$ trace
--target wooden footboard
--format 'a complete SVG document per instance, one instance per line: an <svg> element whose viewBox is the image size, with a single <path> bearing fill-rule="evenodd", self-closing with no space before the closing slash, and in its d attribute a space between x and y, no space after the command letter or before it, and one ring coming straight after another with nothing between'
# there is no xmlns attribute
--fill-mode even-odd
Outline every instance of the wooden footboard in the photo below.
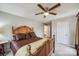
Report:
<svg viewBox="0 0 79 59"><path fill-rule="evenodd" d="M38 48L36 52L32 54L31 51L31 45L27 45L29 46L29 52L30 56L48 56L48 55L51 51L52 49L54 52L54 39L50 39L46 41L43 45ZM52 53L53 53L53 52L52 51Z"/></svg>

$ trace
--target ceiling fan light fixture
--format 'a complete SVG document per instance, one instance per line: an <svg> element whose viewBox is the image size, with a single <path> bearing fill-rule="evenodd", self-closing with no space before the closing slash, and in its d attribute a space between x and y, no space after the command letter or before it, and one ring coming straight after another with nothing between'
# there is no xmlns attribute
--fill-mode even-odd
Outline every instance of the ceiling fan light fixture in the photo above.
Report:
<svg viewBox="0 0 79 59"><path fill-rule="evenodd" d="M45 17L46 16L50 14L47 12L44 13Z"/></svg>
<svg viewBox="0 0 79 59"><path fill-rule="evenodd" d="M48 7L44 7L40 4L36 5L43 11L34 15L38 15L43 14L44 18L49 15L52 14L50 15L55 15L57 14L51 11L54 9L55 9L61 5L62 4L58 3L50 8Z"/></svg>

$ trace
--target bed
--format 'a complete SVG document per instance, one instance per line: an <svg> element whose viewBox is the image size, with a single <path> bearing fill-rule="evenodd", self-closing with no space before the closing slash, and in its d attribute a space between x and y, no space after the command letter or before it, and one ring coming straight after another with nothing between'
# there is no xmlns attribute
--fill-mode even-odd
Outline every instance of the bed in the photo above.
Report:
<svg viewBox="0 0 79 59"><path fill-rule="evenodd" d="M42 38L38 38L34 32L33 29L27 26L21 26L16 28L12 26L12 27L13 41L12 39L10 46L14 56L15 54L18 50L19 49L23 46L30 43L37 41Z"/></svg>
<svg viewBox="0 0 79 59"><path fill-rule="evenodd" d="M52 50L52 53L55 49L54 46L55 48L54 44L55 46L55 41L53 37L53 39L51 38L41 38L37 37L34 31L32 30L34 29L27 26L21 26L16 28L14 27L12 27L13 40L11 42L10 46L13 53L13 55L18 56L45 56L49 55L49 54Z"/></svg>

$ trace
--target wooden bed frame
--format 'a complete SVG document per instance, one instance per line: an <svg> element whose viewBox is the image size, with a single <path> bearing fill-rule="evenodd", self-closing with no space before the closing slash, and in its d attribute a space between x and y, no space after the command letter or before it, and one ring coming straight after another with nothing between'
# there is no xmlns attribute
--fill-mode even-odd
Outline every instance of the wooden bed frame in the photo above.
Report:
<svg viewBox="0 0 79 59"><path fill-rule="evenodd" d="M55 48L55 39L54 38L52 39L53 38L50 39L43 44L43 46L39 47L39 48L33 55L31 52L31 46L29 45L28 44L29 48L29 52L30 56L46 56L53 50L54 52ZM15 28L12 26L12 33L14 38L14 34L15 35L19 33L26 33L33 32L33 28L31 28L27 26L22 26ZM11 50L12 48L14 52L15 52L15 48L11 45ZM15 53L14 53L14 54L15 54Z"/></svg>
<svg viewBox="0 0 79 59"><path fill-rule="evenodd" d="M28 49L30 56L48 56L52 50L52 54L54 51L54 47L55 47L53 43L56 42L52 39L49 39L51 40L47 40L45 43L44 42L42 46L38 48L36 52L33 54L31 52L31 45L27 45L29 46L29 51Z"/></svg>
<svg viewBox="0 0 79 59"><path fill-rule="evenodd" d="M27 26L21 26L16 28L15 29L13 25L12 27L12 33L16 35L16 34L21 33L26 33L33 32L33 28L31 28Z"/></svg>

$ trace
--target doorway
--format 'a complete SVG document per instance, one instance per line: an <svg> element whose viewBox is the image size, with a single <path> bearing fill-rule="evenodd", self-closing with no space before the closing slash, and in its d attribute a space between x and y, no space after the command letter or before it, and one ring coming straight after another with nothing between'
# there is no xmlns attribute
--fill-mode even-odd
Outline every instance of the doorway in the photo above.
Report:
<svg viewBox="0 0 79 59"><path fill-rule="evenodd" d="M44 37L52 38L52 22L46 22L48 23L44 23Z"/></svg>

